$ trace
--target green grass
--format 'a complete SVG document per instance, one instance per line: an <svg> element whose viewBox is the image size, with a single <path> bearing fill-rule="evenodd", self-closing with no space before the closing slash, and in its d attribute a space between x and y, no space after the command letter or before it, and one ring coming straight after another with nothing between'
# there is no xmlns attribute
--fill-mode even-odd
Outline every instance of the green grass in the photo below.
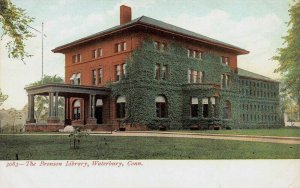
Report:
<svg viewBox="0 0 300 188"><path fill-rule="evenodd" d="M68 160L72 159L76 160L83 159L89 160L96 159L300 159L300 145L279 144L271 143L247 142L223 140L202 139L188 138L174 138L152 137L122 137L100 136L90 136L82 139L80 149L70 149L69 142L69 137L61 135L46 136L30 135L31 136L19 135L12 136L4 135L0 135L0 160L14 160L17 153L20 160Z"/></svg>
<svg viewBox="0 0 300 188"><path fill-rule="evenodd" d="M294 127L290 128L286 128L274 129L250 129L232 130L198 130L194 131L188 130L183 130L179 132L203 133L212 134L224 134L243 135L248 135L267 136L275 136L294 137L300 137L300 128Z"/></svg>

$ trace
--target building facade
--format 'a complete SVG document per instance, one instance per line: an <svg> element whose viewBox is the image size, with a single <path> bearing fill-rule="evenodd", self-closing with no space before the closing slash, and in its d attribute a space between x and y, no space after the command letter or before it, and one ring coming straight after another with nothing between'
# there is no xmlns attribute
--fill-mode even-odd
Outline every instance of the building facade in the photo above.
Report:
<svg viewBox="0 0 300 188"><path fill-rule="evenodd" d="M266 77L237 68L237 56L250 53L248 51L232 45L144 16L131 20L131 8L123 5L120 8L120 25L95 34L55 48L52 52L65 54L65 84L52 84L25 88L28 93L28 112L27 130L57 130L71 124L94 130L114 130L121 126L125 126L127 130L174 129L231 128L248 128L277 127L281 126L281 122L279 110L279 83ZM34 99L35 95L50 95L48 125L36 125L34 118ZM57 115L57 97L65 97L65 119L62 124Z"/></svg>

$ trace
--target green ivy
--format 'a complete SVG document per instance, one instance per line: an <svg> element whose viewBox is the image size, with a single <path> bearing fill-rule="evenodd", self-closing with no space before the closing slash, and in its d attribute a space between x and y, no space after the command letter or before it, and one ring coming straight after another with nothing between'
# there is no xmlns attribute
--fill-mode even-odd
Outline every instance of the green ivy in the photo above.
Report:
<svg viewBox="0 0 300 188"><path fill-rule="evenodd" d="M220 58L212 53L204 53L202 59L199 59L187 57L187 50L182 45L175 43L169 43L167 52L162 52L158 51L154 48L153 41L147 40L128 57L126 61L127 65L126 70L127 74L126 79L119 82L109 84L112 90L113 98L122 95L126 96L126 112L127 120L132 124L141 124L146 125L152 129L157 129L161 126L165 126L169 129L185 129L195 124L208 125L217 125L228 126L234 128L247 128L240 126L240 103L241 97L239 91L239 78L237 74L231 70L228 66L221 63ZM190 101L191 97L198 97L200 105L202 98L215 96L220 94L217 115L218 113L218 117L202 118L202 106L199 105L199 117L191 118L190 113ZM155 96L162 95L166 97L168 106L168 118L156 118ZM204 84L192 83L188 83L188 69L199 71L204 71L205 75ZM155 80L155 64L165 65L168 65L168 74L166 80ZM213 86L221 83L221 75L225 73L231 75L232 83L232 87L228 89L222 89ZM226 100L230 101L232 108L232 118L229 120L222 119L223 114L222 110ZM253 122L250 127L257 127Z"/></svg>

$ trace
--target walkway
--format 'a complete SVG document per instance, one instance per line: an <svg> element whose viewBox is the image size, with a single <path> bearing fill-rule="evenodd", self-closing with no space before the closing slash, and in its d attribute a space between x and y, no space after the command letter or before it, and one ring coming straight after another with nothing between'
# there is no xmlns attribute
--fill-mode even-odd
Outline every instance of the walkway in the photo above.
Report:
<svg viewBox="0 0 300 188"><path fill-rule="evenodd" d="M91 132L90 135L95 136L120 136L143 137L159 137L182 138L190 138L207 139L230 140L242 141L263 142L273 143L292 144L300 144L300 137L287 137L269 136L265 136L245 135L241 135L219 134L196 133L173 132L169 132L149 131L129 131L123 132L117 131L119 132ZM39 135L68 135L68 133L33 133L27 134L29 133L26 133L22 134L15 134L16 136L19 135L32 135L30 136ZM14 135L12 134L1 134L4 135Z"/></svg>
<svg viewBox="0 0 300 188"><path fill-rule="evenodd" d="M218 134L196 133L169 132L164 132L150 131L144 132L134 131L130 132L128 131L126 132L114 132L108 135L111 136L135 136L156 137L162 137L183 138L191 138L210 139L231 140L242 141L263 142L275 143L290 144L300 144L300 137L289 137L267 136L260 136L244 135L240 135ZM104 133L100 134L91 134L94 135L101 135Z"/></svg>

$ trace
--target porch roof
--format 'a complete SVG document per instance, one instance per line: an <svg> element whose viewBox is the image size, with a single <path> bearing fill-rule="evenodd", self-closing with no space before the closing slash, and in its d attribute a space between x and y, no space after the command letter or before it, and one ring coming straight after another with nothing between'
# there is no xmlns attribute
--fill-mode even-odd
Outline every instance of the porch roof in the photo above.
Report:
<svg viewBox="0 0 300 188"><path fill-rule="evenodd" d="M110 94L111 92L112 91L108 88L104 87L88 86L82 85L78 85L64 84L57 83L53 84L47 84L36 86L31 86L25 87L25 89L29 95L47 95L51 92L58 92L59 96L76 97L90 95L88 94L95 95L99 95L106 96Z"/></svg>

